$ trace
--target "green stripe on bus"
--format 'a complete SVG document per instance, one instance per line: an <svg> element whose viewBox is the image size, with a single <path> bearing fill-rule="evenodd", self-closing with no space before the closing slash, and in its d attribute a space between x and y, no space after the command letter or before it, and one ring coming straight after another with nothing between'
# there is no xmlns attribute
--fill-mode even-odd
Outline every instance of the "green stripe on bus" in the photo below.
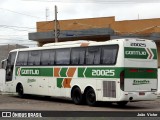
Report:
<svg viewBox="0 0 160 120"><path fill-rule="evenodd" d="M16 74L15 72L16 76L40 76L53 77L53 68L25 68L17 67L16 70Z"/></svg>
<svg viewBox="0 0 160 120"><path fill-rule="evenodd" d="M83 78L120 78L120 73L123 71L125 71L125 78L146 78L150 79L153 78L157 78L157 68L133 68L115 67L79 67L78 70L78 77ZM16 76L40 76L49 77L53 77L53 68L25 68L17 67L16 70ZM60 75L62 77L67 77L67 72L68 68L64 67L66 68L61 68ZM63 81L60 79L58 79L57 81L58 83L56 84L60 86L60 83Z"/></svg>
<svg viewBox="0 0 160 120"><path fill-rule="evenodd" d="M66 73L67 73L68 68L61 68L60 72L60 76L63 77L67 77Z"/></svg>
<svg viewBox="0 0 160 120"><path fill-rule="evenodd" d="M57 86L58 88L62 88L62 82L64 78L57 78Z"/></svg>
<svg viewBox="0 0 160 120"><path fill-rule="evenodd" d="M129 47L125 47L124 50L124 54L125 58L129 58L140 59L149 59L147 58L151 59L153 56L153 59L157 59L157 53L156 49L152 49L148 48L144 49L146 48L141 48Z"/></svg>
<svg viewBox="0 0 160 120"><path fill-rule="evenodd" d="M101 67L90 67L86 68L78 68L78 77L94 78L119 78L120 76L120 72L125 69L123 68L115 68Z"/></svg>
<svg viewBox="0 0 160 120"><path fill-rule="evenodd" d="M155 68L125 68L121 67L117 68L99 67L100 68L96 67L85 67L87 68L83 67L84 68L80 67L82 68L78 68L78 77L91 78L120 78L120 73L123 71L125 71L125 76L123 77L128 78L150 78L148 79L153 78L151 79L157 78L157 69ZM133 70L136 69L136 71L130 71Z"/></svg>
<svg viewBox="0 0 160 120"><path fill-rule="evenodd" d="M85 70L85 68L78 68L78 77L84 77L84 74L83 74Z"/></svg>
<svg viewBox="0 0 160 120"><path fill-rule="evenodd" d="M152 79L157 78L157 69L155 68L125 68L125 78L131 78L129 79L134 78L132 79L137 78L141 78L144 79L142 78Z"/></svg>
<svg viewBox="0 0 160 120"><path fill-rule="evenodd" d="M153 59L157 59L157 50L155 49L151 49L154 55Z"/></svg>

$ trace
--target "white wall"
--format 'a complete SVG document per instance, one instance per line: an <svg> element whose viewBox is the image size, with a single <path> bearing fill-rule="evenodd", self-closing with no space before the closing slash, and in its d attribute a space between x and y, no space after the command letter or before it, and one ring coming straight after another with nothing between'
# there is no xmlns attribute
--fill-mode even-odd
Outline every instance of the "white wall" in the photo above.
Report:
<svg viewBox="0 0 160 120"><path fill-rule="evenodd" d="M0 69L0 91L3 91L4 90L5 80L5 70L4 69Z"/></svg>

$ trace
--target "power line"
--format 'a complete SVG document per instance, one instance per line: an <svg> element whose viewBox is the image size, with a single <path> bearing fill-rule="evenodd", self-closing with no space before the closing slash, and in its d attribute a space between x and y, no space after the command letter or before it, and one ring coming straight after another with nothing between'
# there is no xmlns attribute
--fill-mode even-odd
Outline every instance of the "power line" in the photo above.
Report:
<svg viewBox="0 0 160 120"><path fill-rule="evenodd" d="M13 43L10 42L6 43L8 42L4 43L0 43L1 44L28 44L33 45L37 45L37 43L23 43L11 42Z"/></svg>
<svg viewBox="0 0 160 120"><path fill-rule="evenodd" d="M37 46L39 44L25 44L13 43L0 43L0 45L16 45L14 44L21 45L36 45Z"/></svg>
<svg viewBox="0 0 160 120"><path fill-rule="evenodd" d="M36 28L24 27L18 26L14 26L4 25L0 25L0 27L6 27L19 28L23 28L32 29L36 29Z"/></svg>
<svg viewBox="0 0 160 120"><path fill-rule="evenodd" d="M24 27L13 26L1 25L0 24L0 28L11 29L17 31L27 31L28 33L29 29L37 29L35 28L27 28L26 26L26 30Z"/></svg>
<svg viewBox="0 0 160 120"><path fill-rule="evenodd" d="M27 35L22 35L24 34L20 35L16 35L18 34L12 35L11 34L7 35L8 34L2 35L1 33L0 37L7 36L14 36L12 37L16 36L14 37L19 36L29 36Z"/></svg>
<svg viewBox="0 0 160 120"><path fill-rule="evenodd" d="M42 17L33 16L31 15L18 12L4 8L0 8L2 10L8 11L14 13L26 16L34 18L38 18L42 19ZM43 19L44 19L44 18L43 17Z"/></svg>
<svg viewBox="0 0 160 120"><path fill-rule="evenodd" d="M29 29L33 29L46 30L51 30L49 29L43 29L45 28L41 29L41 27L43 27L51 23L53 23L53 21L49 21L46 23L41 25L36 28L27 27L15 26L4 25L0 25L0 28L6 28L15 30L20 31L28 31Z"/></svg>
<svg viewBox="0 0 160 120"><path fill-rule="evenodd" d="M20 31L28 31L29 29L33 29L46 30L51 30L49 29L40 29L40 28L45 26L53 22L54 21L50 21L42 25L37 27L37 28L26 27L16 26L2 25L0 25L0 28L6 28L15 30Z"/></svg>
<svg viewBox="0 0 160 120"><path fill-rule="evenodd" d="M0 28L5 28L14 30L19 31L27 31L28 33L28 30L22 30L14 28L6 27L2 27Z"/></svg>
<svg viewBox="0 0 160 120"><path fill-rule="evenodd" d="M1 39L3 39L3 41L9 41L7 40L18 41L22 41L27 42L25 41L30 42L34 42L34 41L26 39L14 38L0 38Z"/></svg>

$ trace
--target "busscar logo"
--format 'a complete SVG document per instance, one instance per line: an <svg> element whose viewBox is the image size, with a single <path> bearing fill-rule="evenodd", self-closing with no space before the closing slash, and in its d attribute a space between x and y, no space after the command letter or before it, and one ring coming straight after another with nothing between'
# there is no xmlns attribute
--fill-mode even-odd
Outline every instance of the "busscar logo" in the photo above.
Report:
<svg viewBox="0 0 160 120"><path fill-rule="evenodd" d="M146 47L146 44L144 43L131 43L131 46L144 47Z"/></svg>
<svg viewBox="0 0 160 120"><path fill-rule="evenodd" d="M133 83L133 85L141 85L146 84L150 84L150 81L148 80L134 80Z"/></svg>

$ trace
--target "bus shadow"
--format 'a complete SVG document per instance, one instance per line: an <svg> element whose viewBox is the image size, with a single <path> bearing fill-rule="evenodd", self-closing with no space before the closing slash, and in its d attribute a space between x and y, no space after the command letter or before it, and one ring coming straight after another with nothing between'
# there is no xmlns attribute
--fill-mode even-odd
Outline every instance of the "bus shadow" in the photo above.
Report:
<svg viewBox="0 0 160 120"><path fill-rule="evenodd" d="M21 98L18 96L13 96L13 97L21 99L25 99L34 100L43 101L52 102L56 102L59 103L57 102L61 103L72 104L74 103L70 100L65 98L54 97L46 96L32 95L28 95L24 96L23 98Z"/></svg>
<svg viewBox="0 0 160 120"><path fill-rule="evenodd" d="M109 108L113 109L126 110L130 110L128 111L133 110L134 112L134 110L149 109L149 107L147 106L139 106L139 104L136 104L132 102L130 104L130 102L125 106L120 106L115 103L103 102L98 102L96 106L94 107L101 108ZM36 100L41 101L53 102L60 103L71 104L75 105L74 104L71 99L62 98L54 97L44 96L32 95L28 95L23 98L24 99ZM23 99L18 97L18 96L12 96L16 98ZM85 104L81 104L83 105L79 105L82 106L88 106Z"/></svg>
<svg viewBox="0 0 160 120"><path fill-rule="evenodd" d="M97 107L101 107L102 109L102 107L106 108L110 108L114 109L115 107L115 109L126 110L137 110L146 109L149 107L145 106L132 105L132 103L128 103L128 104L124 106L120 106L115 103L104 102L100 102L95 106ZM133 102L133 104L134 104L134 103Z"/></svg>

